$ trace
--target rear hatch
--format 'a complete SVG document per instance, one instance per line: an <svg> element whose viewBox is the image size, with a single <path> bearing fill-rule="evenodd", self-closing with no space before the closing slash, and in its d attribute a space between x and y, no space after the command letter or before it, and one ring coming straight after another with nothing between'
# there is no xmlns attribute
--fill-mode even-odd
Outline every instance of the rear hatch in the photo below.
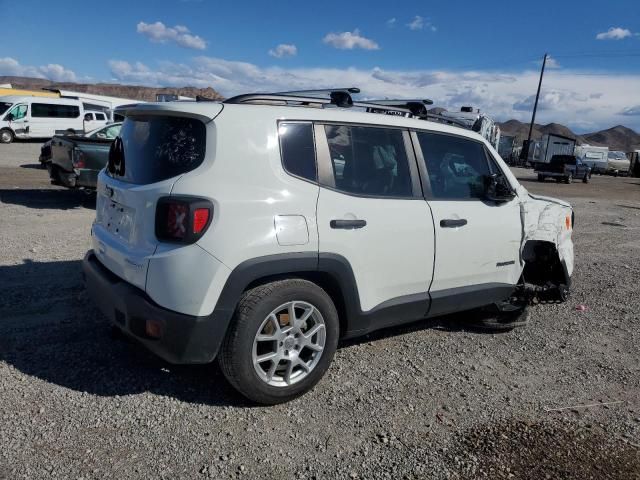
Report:
<svg viewBox="0 0 640 480"><path fill-rule="evenodd" d="M157 105L148 105L128 112L119 136L111 147L107 168L99 174L96 207L96 219L93 229L93 245L95 253L101 263L118 276L141 289L145 288L149 260L160 243L155 236L155 222L156 206L159 199L170 194L174 184L183 174L199 167L204 162L206 146L206 122L215 116L215 112L211 117L185 112L175 112Z"/></svg>

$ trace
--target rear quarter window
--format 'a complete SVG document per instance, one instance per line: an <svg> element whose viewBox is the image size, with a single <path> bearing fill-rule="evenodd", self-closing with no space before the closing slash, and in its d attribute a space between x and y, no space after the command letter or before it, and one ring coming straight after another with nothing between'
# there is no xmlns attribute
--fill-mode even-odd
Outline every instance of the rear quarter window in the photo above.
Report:
<svg viewBox="0 0 640 480"><path fill-rule="evenodd" d="M205 156L206 140L206 128L203 122L191 118L163 116L132 116L126 118L121 128L119 138L112 146L107 170L110 175L124 181L137 184L153 183L180 175L193 170L202 164Z"/></svg>
<svg viewBox="0 0 640 480"><path fill-rule="evenodd" d="M280 142L282 161L284 167L286 171L293 175L315 182L317 181L316 157L313 131L313 127L311 123L287 123L283 122L279 124L278 130Z"/></svg>

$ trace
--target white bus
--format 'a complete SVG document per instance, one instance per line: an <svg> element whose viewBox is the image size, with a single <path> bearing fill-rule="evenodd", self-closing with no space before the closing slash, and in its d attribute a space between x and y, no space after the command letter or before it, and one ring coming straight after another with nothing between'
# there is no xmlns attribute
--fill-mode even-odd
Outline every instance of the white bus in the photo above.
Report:
<svg viewBox="0 0 640 480"><path fill-rule="evenodd" d="M0 100L0 143L10 143L15 139L26 139L49 138L57 134L80 134L104 125L109 121L108 116L103 112L96 112L85 110L82 102L76 99L35 97L31 96L2 96Z"/></svg>

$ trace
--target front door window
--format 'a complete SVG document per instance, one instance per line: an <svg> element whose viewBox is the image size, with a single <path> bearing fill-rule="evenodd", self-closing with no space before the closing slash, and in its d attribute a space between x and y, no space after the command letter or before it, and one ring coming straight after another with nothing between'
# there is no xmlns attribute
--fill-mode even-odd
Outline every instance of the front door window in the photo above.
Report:
<svg viewBox="0 0 640 480"><path fill-rule="evenodd" d="M12 121L14 121L23 119L26 117L28 108L27 105L17 105L11 109L5 118L6 120L8 116Z"/></svg>

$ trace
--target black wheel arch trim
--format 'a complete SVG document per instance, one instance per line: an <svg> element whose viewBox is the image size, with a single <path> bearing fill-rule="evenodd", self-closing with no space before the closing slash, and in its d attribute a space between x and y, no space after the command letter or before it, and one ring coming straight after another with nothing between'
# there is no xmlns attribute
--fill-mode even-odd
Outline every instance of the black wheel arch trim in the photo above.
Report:
<svg viewBox="0 0 640 480"><path fill-rule="evenodd" d="M433 292L426 291L402 296L390 299L367 311L362 311L356 279L350 263L346 258L338 254L328 253L304 252L271 255L247 260L239 264L231 273L224 286L213 313L224 325L226 331L243 292L255 285L288 276L297 276L319 281L320 287L324 286L322 280L329 280L335 288L329 292L341 316L341 337L348 338L359 336L376 330L424 319L428 317L485 306L506 299L514 289L515 285L493 283L455 288Z"/></svg>

